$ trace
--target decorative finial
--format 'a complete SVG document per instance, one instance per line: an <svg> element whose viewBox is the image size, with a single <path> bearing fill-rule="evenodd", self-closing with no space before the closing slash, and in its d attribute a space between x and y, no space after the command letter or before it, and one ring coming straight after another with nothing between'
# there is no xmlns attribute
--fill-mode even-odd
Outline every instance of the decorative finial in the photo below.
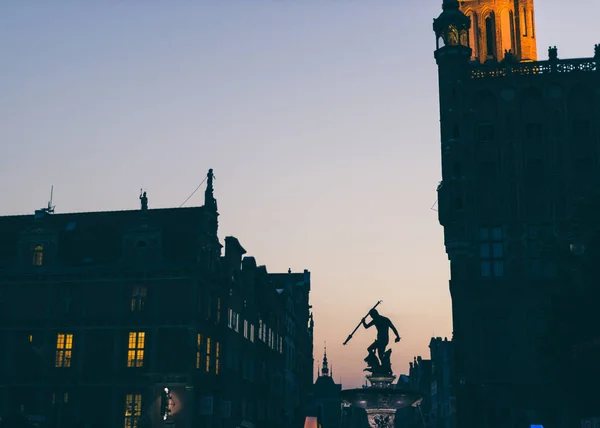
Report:
<svg viewBox="0 0 600 428"><path fill-rule="evenodd" d="M143 211L147 211L148 209L148 202L147 193L141 189L140 190L140 194L139 198L141 202L141 210Z"/></svg>
<svg viewBox="0 0 600 428"><path fill-rule="evenodd" d="M596 44L594 50L594 57L596 60L600 60L600 44Z"/></svg>
<svg viewBox="0 0 600 428"><path fill-rule="evenodd" d="M548 52L550 62L551 61L558 60L558 50L556 46L552 47L549 47Z"/></svg>
<svg viewBox="0 0 600 428"><path fill-rule="evenodd" d="M288 269L288 274L291 274L292 272L291 268Z"/></svg>

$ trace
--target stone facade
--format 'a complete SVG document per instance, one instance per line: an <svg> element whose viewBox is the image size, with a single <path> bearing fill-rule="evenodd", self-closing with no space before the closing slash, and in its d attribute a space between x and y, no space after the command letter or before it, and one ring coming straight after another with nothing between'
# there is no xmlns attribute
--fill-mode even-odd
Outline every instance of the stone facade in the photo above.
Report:
<svg viewBox="0 0 600 428"><path fill-rule="evenodd" d="M560 59L556 48L549 49L547 61L534 61L533 48L527 52L517 46L516 56L502 61L492 57L484 63L475 60L467 35L471 29L471 21L462 11L474 10L467 1L444 0L442 13L433 23L438 42L435 57L438 65L441 133L442 179L438 187L439 220L444 228L445 247L451 264L450 290L452 298L458 427L524 426L535 425L554 426L571 425L569 411L562 400L556 365L540 362L551 360L541 345L552 333L548 325L556 309L551 296L567 285L558 273L554 249L558 242L568 242L568 211L578 198L589 198L600 186L600 170L598 162L600 139L600 50L596 47L593 58ZM501 6L502 2L479 1L477 8ZM515 5L533 10L533 3L516 1ZM514 27L520 25L514 13Z"/></svg>

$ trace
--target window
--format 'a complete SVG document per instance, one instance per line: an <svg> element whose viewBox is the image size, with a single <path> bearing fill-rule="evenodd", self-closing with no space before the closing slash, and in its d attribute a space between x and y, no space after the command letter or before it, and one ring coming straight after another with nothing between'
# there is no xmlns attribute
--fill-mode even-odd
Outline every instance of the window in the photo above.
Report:
<svg viewBox="0 0 600 428"><path fill-rule="evenodd" d="M142 400L142 394L127 394L125 402L125 419L124 428L138 428L139 424L139 420L141 416Z"/></svg>
<svg viewBox="0 0 600 428"><path fill-rule="evenodd" d="M239 314L234 311L231 309L229 309L228 316L228 327L236 331L237 332L239 332Z"/></svg>
<svg viewBox="0 0 600 428"><path fill-rule="evenodd" d="M523 36L528 36L528 17L527 10L525 7L523 10Z"/></svg>
<svg viewBox="0 0 600 428"><path fill-rule="evenodd" d="M216 323L219 324L221 319L221 299L219 298L217 298L217 308Z"/></svg>
<svg viewBox="0 0 600 428"><path fill-rule="evenodd" d="M147 291L146 286L134 285L132 290L131 311L134 312L138 312L143 310Z"/></svg>
<svg viewBox="0 0 600 428"><path fill-rule="evenodd" d="M528 269L529 273L532 277L551 277L555 275L555 268L552 262L543 257L542 248L550 243L554 234L552 226L543 226L539 227L530 225L528 228L527 254L529 259Z"/></svg>
<svg viewBox="0 0 600 428"><path fill-rule="evenodd" d="M205 367L205 371L208 372L210 371L211 349L211 340L212 339L208 338L206 340L206 354Z"/></svg>
<svg viewBox="0 0 600 428"><path fill-rule="evenodd" d="M197 340L196 361L196 369L200 369L202 366L202 337L200 333L198 333L197 336Z"/></svg>
<svg viewBox="0 0 600 428"><path fill-rule="evenodd" d="M145 336L145 332L129 332L128 353L128 358L127 367L143 367L144 353Z"/></svg>
<svg viewBox="0 0 600 428"><path fill-rule="evenodd" d="M69 393L65 392L61 394L59 393L53 392L52 395L52 405L56 405L58 401L59 402L63 404L68 404L69 398ZM61 397L62 398L62 402L60 402Z"/></svg>
<svg viewBox="0 0 600 428"><path fill-rule="evenodd" d="M221 343L217 342L215 344L215 374L219 375L220 361L220 344Z"/></svg>
<svg viewBox="0 0 600 428"><path fill-rule="evenodd" d="M260 318L259 320L258 329L258 338L260 341L264 341L263 334L263 322Z"/></svg>
<svg viewBox="0 0 600 428"><path fill-rule="evenodd" d="M480 252L481 274L482 277L500 277L504 276L503 232L501 227L487 227L479 229Z"/></svg>
<svg viewBox="0 0 600 428"><path fill-rule="evenodd" d="M42 266L43 262L43 247L42 245L38 245L34 248L33 253L33 257L32 262L33 266Z"/></svg>
<svg viewBox="0 0 600 428"><path fill-rule="evenodd" d="M244 320L244 338L248 339L249 331L248 320Z"/></svg>
<svg viewBox="0 0 600 428"><path fill-rule="evenodd" d="M485 19L486 43L486 53L488 57L495 57L495 33L493 17L490 16Z"/></svg>
<svg viewBox="0 0 600 428"><path fill-rule="evenodd" d="M71 367L72 350L73 342L73 334L68 334L60 333L57 335L56 358L55 363L55 367L59 367L66 368ZM30 335L30 341L32 338Z"/></svg>
<svg viewBox="0 0 600 428"><path fill-rule="evenodd" d="M479 143L490 143L494 141L494 125L487 123L479 124L477 130L477 138Z"/></svg>
<svg viewBox="0 0 600 428"><path fill-rule="evenodd" d="M255 334L255 328L254 324L250 324L250 341L253 342L254 342Z"/></svg>

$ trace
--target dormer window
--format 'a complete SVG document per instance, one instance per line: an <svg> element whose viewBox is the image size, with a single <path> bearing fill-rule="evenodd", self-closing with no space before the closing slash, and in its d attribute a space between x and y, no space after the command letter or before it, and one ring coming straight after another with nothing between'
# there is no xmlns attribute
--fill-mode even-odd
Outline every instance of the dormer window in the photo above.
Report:
<svg viewBox="0 0 600 428"><path fill-rule="evenodd" d="M43 247L42 245L38 245L34 247L32 261L33 266L42 266L43 262Z"/></svg>

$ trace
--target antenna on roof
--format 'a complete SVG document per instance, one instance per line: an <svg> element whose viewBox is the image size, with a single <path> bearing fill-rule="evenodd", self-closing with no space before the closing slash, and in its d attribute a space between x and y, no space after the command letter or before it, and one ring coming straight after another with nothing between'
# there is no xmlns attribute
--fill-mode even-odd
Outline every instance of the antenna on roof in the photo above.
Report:
<svg viewBox="0 0 600 428"><path fill-rule="evenodd" d="M50 199L48 203L47 208L44 208L40 211L50 214L54 213L55 206L52 205L53 199L53 184L51 187L51 192Z"/></svg>

